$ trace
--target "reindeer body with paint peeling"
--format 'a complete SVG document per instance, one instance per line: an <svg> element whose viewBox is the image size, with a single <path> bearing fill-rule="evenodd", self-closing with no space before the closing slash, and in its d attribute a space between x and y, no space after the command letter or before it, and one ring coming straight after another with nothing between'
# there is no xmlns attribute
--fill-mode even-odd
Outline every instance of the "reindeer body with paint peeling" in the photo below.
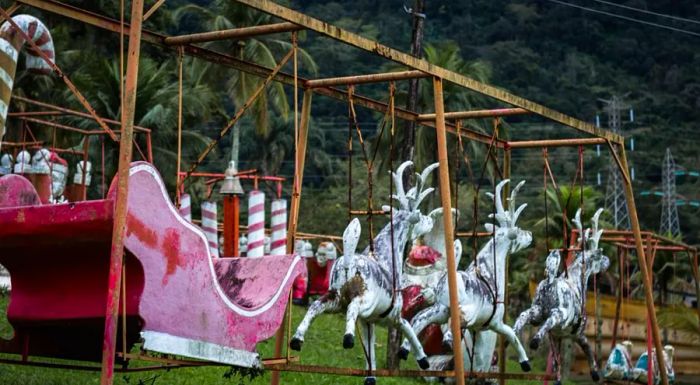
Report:
<svg viewBox="0 0 700 385"><path fill-rule="evenodd" d="M520 363L523 371L530 371L530 366L525 350L513 331L509 326L503 323L504 310L503 301L505 294L505 271L507 255L518 251L529 246L532 240L531 233L517 227L515 223L527 204L523 204L515 211L515 197L524 181L514 188L509 199L509 208L505 210L501 198L501 192L508 179L497 184L495 195L487 193L494 201L497 212L489 216L496 219L498 225L486 224L486 229L495 234L480 251L475 260L466 270L458 273L458 299L462 329L469 329L474 334L474 369L478 371L488 371L496 341L494 332L505 335L509 342L517 348ZM418 334L431 323L443 324L449 320L450 312L450 300L446 274L438 284L436 290L437 302L432 306L421 311L413 318L412 325L414 333ZM404 341L399 355L404 359L408 354L408 341Z"/></svg>
<svg viewBox="0 0 700 385"><path fill-rule="evenodd" d="M427 167L421 174L417 174L417 185L405 193L403 188L402 173L413 163L409 161L404 163L392 174L397 193L391 197L399 203L399 207L393 209L391 223L387 224L374 239L374 253L370 252L369 247L357 255L356 250L360 236L360 223L357 218L353 219L343 234L343 256L336 260L331 271L329 292L312 304L290 342L290 347L295 350L300 350L307 330L314 318L323 313L346 312L346 325L343 346L348 349L354 346L355 325L358 320L368 360L368 369L376 369L376 356L374 352L375 338L374 325L379 324L398 327L407 338L421 368L426 369L428 365L427 358L418 339L407 321L401 317L403 299L399 287L401 277L404 249L410 237L414 238L429 231L433 225L432 217L422 215L418 209L419 205L434 189L424 187L429 174L436 168L437 163ZM365 385L375 384L375 377L365 378ZM384 206L385 211L391 210L388 206ZM391 272L395 268L395 277Z"/></svg>
<svg viewBox="0 0 700 385"><path fill-rule="evenodd" d="M520 314L514 328L517 335L526 324L542 325L530 342L530 347L535 351L548 332L557 342L564 338L573 338L586 354L590 366L591 376L594 381L599 381L596 362L591 348L584 333L586 325L586 315L584 311L584 302L587 289L587 283L590 276L607 270L610 263L609 259L598 246L603 230L598 230L598 221L603 209L599 209L592 218L592 228L584 231L581 220L581 211L579 208L573 221L581 234L578 240L582 250L565 273L557 275L561 257L559 249L551 251L546 260L546 278L538 284L532 306Z"/></svg>

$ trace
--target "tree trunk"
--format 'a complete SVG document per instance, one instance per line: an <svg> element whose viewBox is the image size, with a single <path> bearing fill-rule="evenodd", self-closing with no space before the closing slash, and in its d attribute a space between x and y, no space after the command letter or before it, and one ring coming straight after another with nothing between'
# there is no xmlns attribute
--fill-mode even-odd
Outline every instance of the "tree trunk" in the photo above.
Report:
<svg viewBox="0 0 700 385"><path fill-rule="evenodd" d="M422 45L424 26L424 17L418 14L424 13L425 5L425 0L414 0L412 23L413 27L412 34L411 49L410 54L416 57L422 57ZM388 330L387 353L386 360L388 369L398 369L400 362L398 355L402 335L399 329L391 326ZM400 161L413 160L415 148L415 130L416 126L415 122L410 121L406 121L405 133L399 151ZM417 106L419 81L416 79L410 79L409 84L408 96L406 108L410 111L415 111ZM411 172L404 175L404 181L405 188L409 184Z"/></svg>

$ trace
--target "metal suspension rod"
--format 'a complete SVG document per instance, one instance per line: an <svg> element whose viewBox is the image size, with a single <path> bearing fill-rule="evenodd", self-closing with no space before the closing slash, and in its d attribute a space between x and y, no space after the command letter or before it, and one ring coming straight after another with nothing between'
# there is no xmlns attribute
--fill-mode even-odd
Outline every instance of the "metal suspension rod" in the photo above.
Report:
<svg viewBox="0 0 700 385"><path fill-rule="evenodd" d="M445 120L467 119L482 118L488 118L529 114L532 113L522 108L504 108L502 109L495 109L477 110L467 111L445 112ZM435 120L435 113L427 113L418 115L418 121Z"/></svg>
<svg viewBox="0 0 700 385"><path fill-rule="evenodd" d="M308 88L326 87L330 86L349 85L353 85L370 83L385 82L427 77L430 76L420 71L413 70L411 71L406 71L382 73L363 75L317 79L307 80L304 85Z"/></svg>
<svg viewBox="0 0 700 385"><path fill-rule="evenodd" d="M242 39L262 35L277 33L297 31L303 30L304 27L288 22L283 23L246 27L224 30L199 33L177 36L168 37L163 41L168 45L176 45L233 39Z"/></svg>

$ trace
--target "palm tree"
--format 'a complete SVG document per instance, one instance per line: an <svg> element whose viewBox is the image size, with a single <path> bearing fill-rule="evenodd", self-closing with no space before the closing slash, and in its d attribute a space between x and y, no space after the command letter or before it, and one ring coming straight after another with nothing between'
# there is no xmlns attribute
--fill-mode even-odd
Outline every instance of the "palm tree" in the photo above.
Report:
<svg viewBox="0 0 700 385"><path fill-rule="evenodd" d="M272 20L270 16L228 1L218 0L211 6L206 8L198 5L186 5L176 10L174 14L175 19L180 21L187 17L196 17L207 30L222 30L262 24L269 24ZM247 61L256 63L268 68L275 67L283 53L292 49L292 42L268 36L260 36L243 41L229 40L206 43L205 46L223 52L233 52L235 56ZM273 110L283 123L288 122L290 115L289 101L283 85L273 81L268 87L255 101L251 108L251 114L256 136L267 141L274 118L270 119L269 112ZM240 108L261 84L264 79L241 71L224 70L226 71L207 71L211 84L225 84L227 94L235 108ZM239 123L232 131L231 159L238 162L241 130ZM316 64L304 50L299 49L300 67L310 73L316 74Z"/></svg>

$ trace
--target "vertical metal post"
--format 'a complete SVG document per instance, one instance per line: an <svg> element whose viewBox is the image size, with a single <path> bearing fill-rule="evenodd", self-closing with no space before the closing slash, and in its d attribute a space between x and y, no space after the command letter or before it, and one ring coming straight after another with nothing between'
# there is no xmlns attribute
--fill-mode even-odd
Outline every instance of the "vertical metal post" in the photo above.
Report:
<svg viewBox="0 0 700 385"><path fill-rule="evenodd" d="M232 210L233 220L233 248L232 257L238 257L240 252L239 248L240 230L240 222L239 224L240 216L240 199L239 195L234 195L232 200L233 206Z"/></svg>
<svg viewBox="0 0 700 385"><path fill-rule="evenodd" d="M299 126L295 158L295 170L293 182L293 188L290 205L288 229L287 234L287 254L292 254L294 251L294 244L298 221L305 160L306 155L308 127L310 119L310 113L312 97L313 93L311 89L306 89L303 96L301 112L301 118ZM282 351L282 347L285 337L285 325L282 323L275 336L275 343L274 358L281 357ZM271 375L271 385L279 385L280 373L274 370Z"/></svg>
<svg viewBox="0 0 700 385"><path fill-rule="evenodd" d="M499 385L505 385L506 381L502 375L506 372L506 345L504 336L499 335L498 360L499 372L501 376L499 379ZM503 178L508 180L511 176L511 150L507 147L504 151ZM505 285L504 304L504 317L506 316L509 302L509 285ZM504 185L502 200L505 202L510 195L510 184ZM509 258L506 259L505 278L505 282L508 282L509 272Z"/></svg>
<svg viewBox="0 0 700 385"><path fill-rule="evenodd" d="M235 215L234 211L234 199L235 195L231 194L224 194L223 201L224 216L223 231L224 242L223 247L223 257L232 257L236 256L234 246L237 242L237 238L234 238L234 219Z"/></svg>
<svg viewBox="0 0 700 385"><path fill-rule="evenodd" d="M624 182L624 187L627 205L629 210L629 217L635 241L636 250L639 258L641 272L644 285L645 300L648 314L650 327L654 344L656 351L657 361L659 365L659 371L661 375L661 385L668 385L668 376L666 370L666 364L659 332L653 297L653 289L651 281L651 275L644 248L633 193L631 182L628 178L622 178ZM618 144L620 164L621 166L620 173L626 173L629 168L625 152L624 144ZM614 151L612 146L610 151Z"/></svg>
<svg viewBox="0 0 700 385"><path fill-rule="evenodd" d="M445 232L445 241L447 257L447 272L450 301L450 322L453 335L453 341L455 380L457 385L465 385L464 366L462 347L460 314L458 305L457 286L457 269L453 247L454 239L454 231L452 215L443 215ZM444 110L443 87L441 78L433 77L435 112L435 122L438 152L439 168L439 179L441 200L444 213L451 213L450 179Z"/></svg>
<svg viewBox="0 0 700 385"><path fill-rule="evenodd" d="M143 8L143 0L133 0L132 7L126 80L125 85L125 93L122 118L118 172L117 191L115 206L113 231L107 292L104 335L102 353L102 367L100 385L111 385L113 381L118 314L124 252L124 242L127 208L129 170L132 157L133 128L136 99L138 69L140 50Z"/></svg>

